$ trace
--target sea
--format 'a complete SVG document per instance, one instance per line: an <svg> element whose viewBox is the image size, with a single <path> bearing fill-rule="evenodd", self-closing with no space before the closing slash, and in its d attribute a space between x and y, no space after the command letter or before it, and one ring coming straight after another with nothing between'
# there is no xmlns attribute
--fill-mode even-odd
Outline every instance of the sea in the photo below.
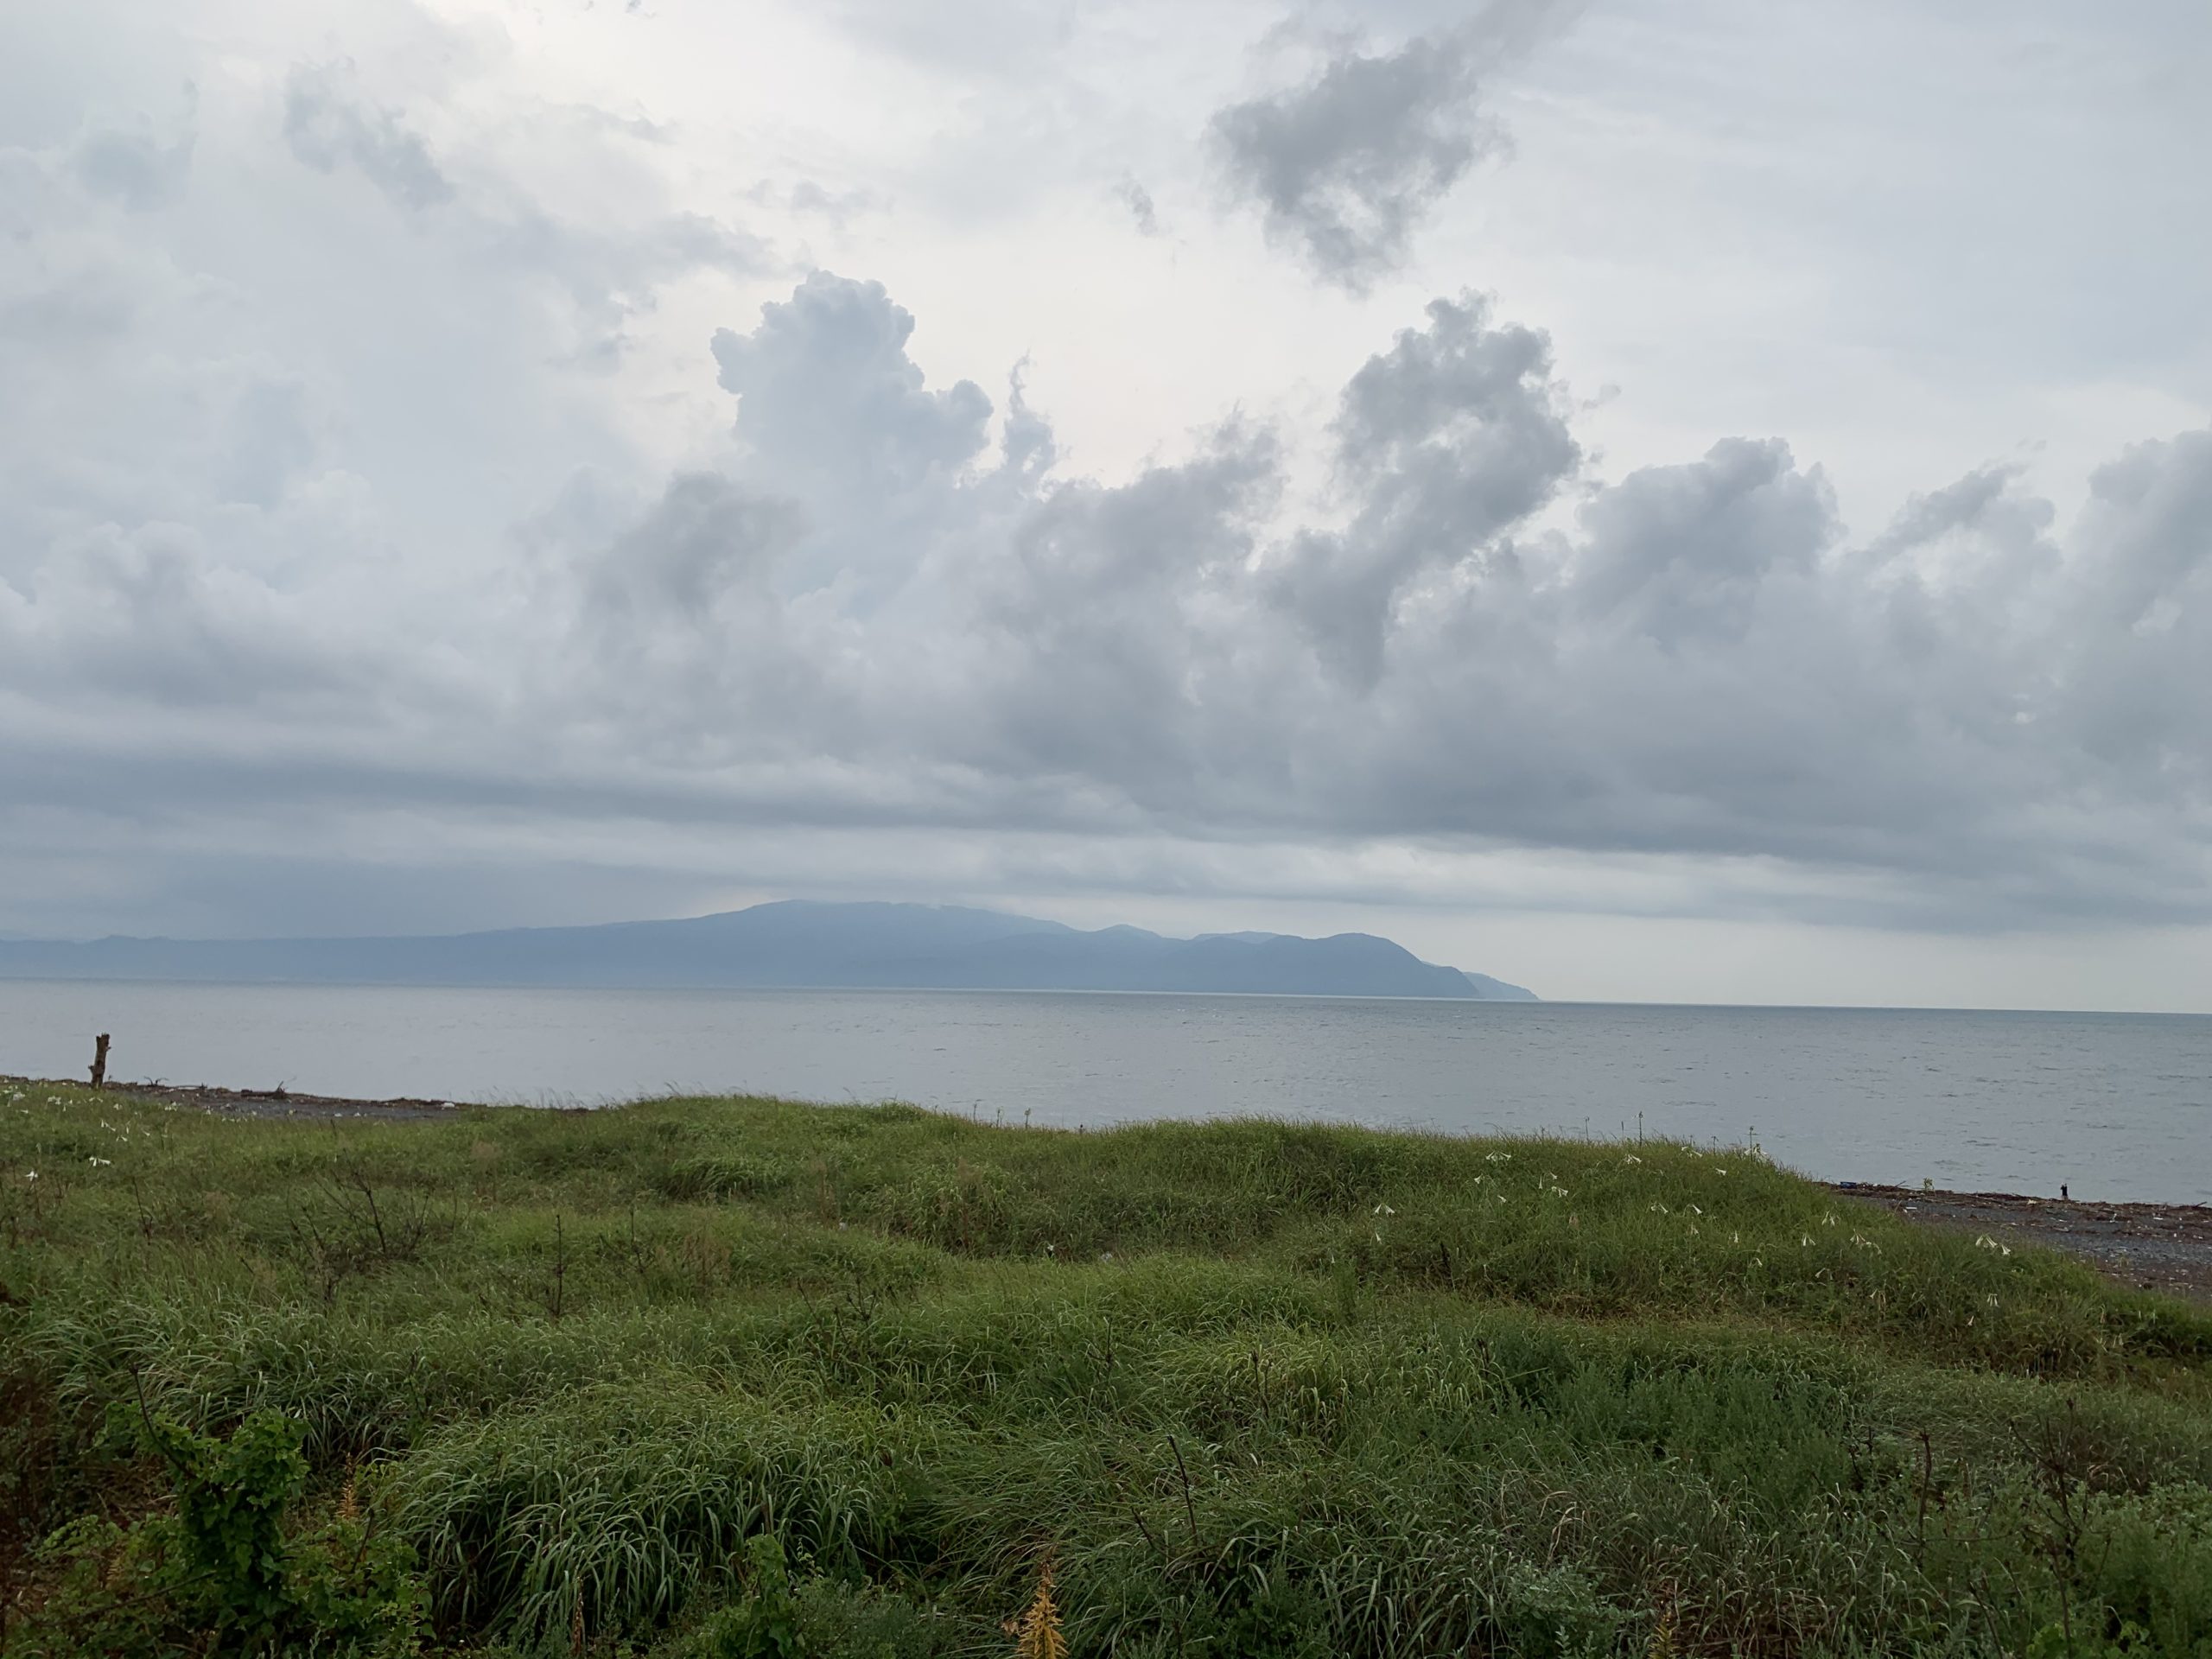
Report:
<svg viewBox="0 0 2212 1659"><path fill-rule="evenodd" d="M1530 1133L1761 1147L1769 1156L1816 1178L1980 1191L2175 1204L2212 1202L2212 1016L1630 1005L1043 992L486 989L0 980L0 1073L83 1077L97 1032L113 1035L110 1077L345 1096L593 1106L670 1092L746 1092L836 1102L906 1101L997 1123L1100 1128L1138 1120L1257 1116L1459 1134Z"/></svg>

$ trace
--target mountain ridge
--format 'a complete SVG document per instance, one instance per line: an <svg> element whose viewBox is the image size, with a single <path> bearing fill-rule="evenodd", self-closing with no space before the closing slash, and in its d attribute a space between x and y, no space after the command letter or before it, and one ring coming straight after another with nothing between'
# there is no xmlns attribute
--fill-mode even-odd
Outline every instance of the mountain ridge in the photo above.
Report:
<svg viewBox="0 0 2212 1659"><path fill-rule="evenodd" d="M882 988L1101 990L1535 1000L1533 993L1503 981L1423 961L1391 940L1358 932L1311 938L1268 932L1218 933L1178 939L1125 925L1089 931L1038 918L966 906L781 900L703 917L436 935L200 941L113 936L90 941L0 941L0 976L317 983L550 986L604 988Z"/></svg>

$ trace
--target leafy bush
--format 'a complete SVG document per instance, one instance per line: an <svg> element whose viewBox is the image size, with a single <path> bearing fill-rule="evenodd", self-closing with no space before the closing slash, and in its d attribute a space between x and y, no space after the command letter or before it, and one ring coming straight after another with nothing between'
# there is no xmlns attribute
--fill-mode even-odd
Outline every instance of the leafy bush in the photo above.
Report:
<svg viewBox="0 0 2212 1659"><path fill-rule="evenodd" d="M329 1520L303 1532L287 1524L308 1479L297 1426L270 1412L244 1422L226 1441L196 1434L168 1420L147 1418L124 1427L126 1437L167 1465L175 1510L124 1527L99 1515L79 1517L53 1535L41 1553L61 1568L58 1584L35 1620L10 1641L9 1654L153 1656L209 1650L269 1656L308 1649L330 1655L400 1655L415 1651L421 1630L422 1598L405 1541L364 1516L351 1486Z"/></svg>
<svg viewBox="0 0 2212 1659"><path fill-rule="evenodd" d="M703 1659L798 1659L802 1652L798 1603L794 1598L780 1541L772 1532L757 1534L745 1542L744 1599L714 1616L703 1631L699 1649Z"/></svg>

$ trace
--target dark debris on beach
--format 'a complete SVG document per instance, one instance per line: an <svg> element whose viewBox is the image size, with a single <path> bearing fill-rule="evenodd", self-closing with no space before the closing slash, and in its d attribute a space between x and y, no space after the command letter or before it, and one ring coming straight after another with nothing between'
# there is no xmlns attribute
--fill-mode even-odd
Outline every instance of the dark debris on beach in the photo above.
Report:
<svg viewBox="0 0 2212 1659"><path fill-rule="evenodd" d="M1830 1184L1840 1194L1876 1203L1902 1216L1933 1225L1971 1230L2010 1243L2031 1243L2082 1256L2119 1282L2212 1304L2212 1208L2205 1205L2095 1202L1999 1193L1948 1192L1846 1182Z"/></svg>

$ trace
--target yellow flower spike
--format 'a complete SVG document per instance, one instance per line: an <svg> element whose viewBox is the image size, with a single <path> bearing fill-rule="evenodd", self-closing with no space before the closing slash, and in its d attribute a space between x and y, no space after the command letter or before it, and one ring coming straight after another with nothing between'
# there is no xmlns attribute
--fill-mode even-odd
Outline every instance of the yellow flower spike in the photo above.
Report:
<svg viewBox="0 0 2212 1659"><path fill-rule="evenodd" d="M1059 1614L1052 1595L1053 1567L1048 1560L1041 1570L1036 1596L1012 1629L1016 1639L1015 1659L1066 1659L1068 1649L1061 1631Z"/></svg>

